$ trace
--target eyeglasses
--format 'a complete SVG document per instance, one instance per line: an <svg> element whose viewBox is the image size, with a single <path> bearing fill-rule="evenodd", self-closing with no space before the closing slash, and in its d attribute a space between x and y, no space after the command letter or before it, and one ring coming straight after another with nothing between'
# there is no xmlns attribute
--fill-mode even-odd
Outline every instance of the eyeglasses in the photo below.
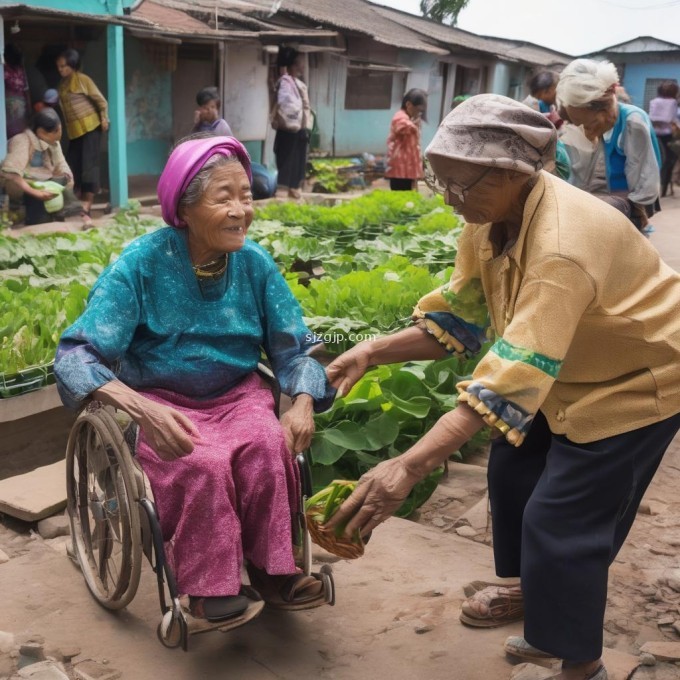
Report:
<svg viewBox="0 0 680 680"><path fill-rule="evenodd" d="M456 197L461 204L464 204L470 190L485 178L484 177L494 168L489 166L484 170L480 176L471 183L466 186L458 184L454 181L449 182L446 187L448 193Z"/></svg>
<svg viewBox="0 0 680 680"><path fill-rule="evenodd" d="M484 179L484 178L493 168L490 166L485 169L478 178L466 186L458 184L454 181L450 181L445 185L437 178L428 161L426 159L425 164L425 181L428 187L434 192L443 195L447 192L457 198L460 204L464 203L471 189Z"/></svg>

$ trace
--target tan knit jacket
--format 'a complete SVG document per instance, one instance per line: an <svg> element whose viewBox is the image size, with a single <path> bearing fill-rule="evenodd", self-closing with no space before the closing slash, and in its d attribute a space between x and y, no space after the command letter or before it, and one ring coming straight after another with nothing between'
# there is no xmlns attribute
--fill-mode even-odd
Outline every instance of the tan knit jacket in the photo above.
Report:
<svg viewBox="0 0 680 680"><path fill-rule="evenodd" d="M445 294L450 310L456 313L456 297L481 284L496 342L476 367L472 380L459 383L460 400L468 403L517 445L521 443L533 417L540 408L547 418L551 431L578 443L591 442L658 422L680 411L680 275L663 262L656 250L621 213L594 197L543 171L526 204L519 240L505 253L495 257L489 238L491 225L467 225L460 240L455 272ZM437 307L433 295L443 299L440 291L421 299L413 317L422 318L424 309ZM445 333L450 350L457 342Z"/></svg>
<svg viewBox="0 0 680 680"><path fill-rule="evenodd" d="M61 81L58 91L62 110L64 114L69 139L75 139L95 129L108 120L108 104L101 92L90 77L76 70L70 77Z"/></svg>
<svg viewBox="0 0 680 680"><path fill-rule="evenodd" d="M30 129L11 137L8 143L8 152L0 167L0 179L4 182L8 175L18 175L29 179L44 180L64 176L68 178L68 185L72 187L73 181L72 172L66 161L59 142L51 145L41 140ZM35 167L31 166L31 160L35 152L42 152L42 166ZM12 182L7 182L6 189L11 196L21 196L21 191L15 188Z"/></svg>

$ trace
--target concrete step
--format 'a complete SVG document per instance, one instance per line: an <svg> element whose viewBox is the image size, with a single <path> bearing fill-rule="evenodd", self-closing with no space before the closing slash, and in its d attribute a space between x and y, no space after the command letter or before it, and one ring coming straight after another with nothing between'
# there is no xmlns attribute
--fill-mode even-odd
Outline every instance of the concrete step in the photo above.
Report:
<svg viewBox="0 0 680 680"><path fill-rule="evenodd" d="M66 468L65 461L61 460L51 465L40 467L30 472L0 481L0 512L30 523L50 516L64 509L66 505Z"/></svg>

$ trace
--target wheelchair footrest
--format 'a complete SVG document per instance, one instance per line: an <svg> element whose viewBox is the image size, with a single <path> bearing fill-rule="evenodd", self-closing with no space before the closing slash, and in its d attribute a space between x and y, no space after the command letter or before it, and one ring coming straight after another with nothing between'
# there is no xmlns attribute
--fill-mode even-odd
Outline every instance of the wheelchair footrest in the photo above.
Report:
<svg viewBox="0 0 680 680"><path fill-rule="evenodd" d="M272 603L267 603L267 608L285 611L301 611L316 608L328 604L332 606L335 604L335 595L334 582L330 565L324 565L318 573L313 571L310 575L322 582L322 590L316 597L298 602Z"/></svg>
<svg viewBox="0 0 680 680"><path fill-rule="evenodd" d="M244 613L237 617L220 621L210 621L203 619L193 617L189 611L187 599L187 606L182 607L184 616L187 623L188 631L189 635L195 635L207 632L218 630L222 632L227 632L243 625L254 619L260 614L263 609L265 604L262 600L251 602Z"/></svg>

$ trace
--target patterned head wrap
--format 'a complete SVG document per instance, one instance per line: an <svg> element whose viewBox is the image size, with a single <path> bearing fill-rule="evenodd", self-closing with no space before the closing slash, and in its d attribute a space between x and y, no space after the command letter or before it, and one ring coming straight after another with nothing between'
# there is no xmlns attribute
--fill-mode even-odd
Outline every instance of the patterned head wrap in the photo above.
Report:
<svg viewBox="0 0 680 680"><path fill-rule="evenodd" d="M552 123L542 114L515 100L497 94L481 94L469 98L454 109L444 118L425 153L429 157L433 155L493 167L508 169L530 174L543 169L550 170L554 167L557 132Z"/></svg>
<svg viewBox="0 0 680 680"><path fill-rule="evenodd" d="M158 182L157 192L164 220L168 225L178 227L186 227L185 223L180 219L177 213L179 202L190 183L202 169L209 159L216 155L221 155L237 158L243 167L250 182L252 182L251 163L247 150L239 141L232 137L216 136L202 139L190 140L180 144L172 152Z"/></svg>

